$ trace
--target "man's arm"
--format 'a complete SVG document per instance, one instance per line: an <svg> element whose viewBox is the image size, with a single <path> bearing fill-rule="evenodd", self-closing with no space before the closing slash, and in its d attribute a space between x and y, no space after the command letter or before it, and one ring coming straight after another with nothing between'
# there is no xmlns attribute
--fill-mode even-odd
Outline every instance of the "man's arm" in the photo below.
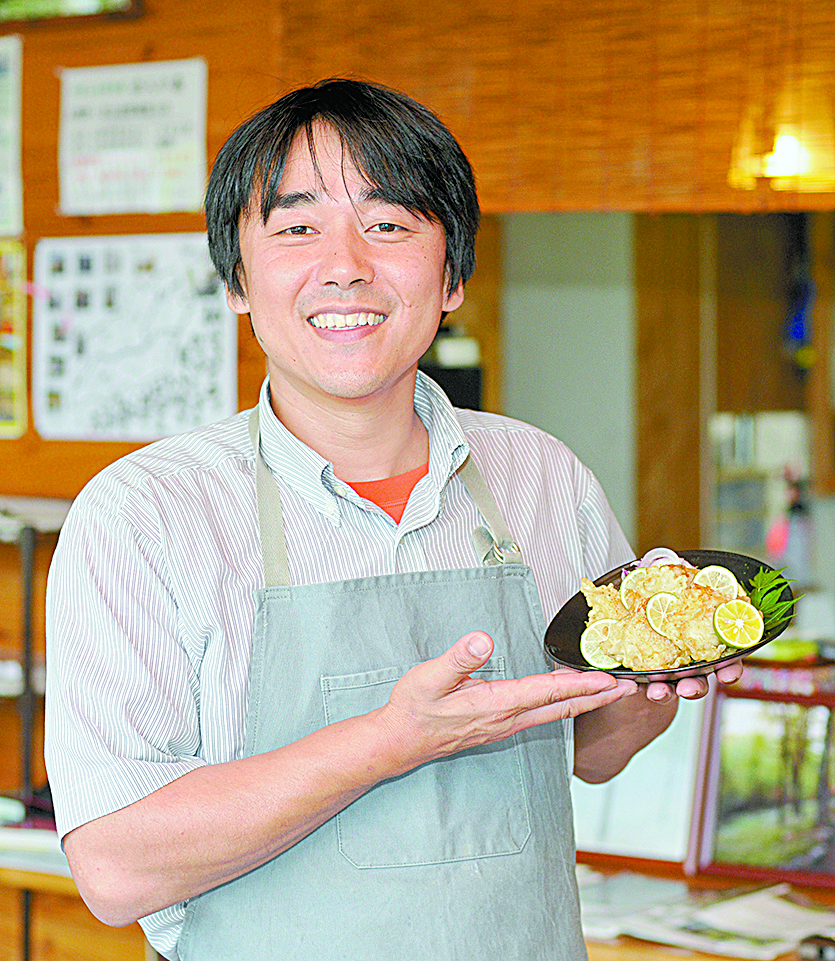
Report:
<svg viewBox="0 0 835 961"><path fill-rule="evenodd" d="M574 722L575 742L574 774L589 783L603 783L623 770L634 755L667 729L675 717L679 698L694 700L705 696L709 690L706 676L682 679L674 686L660 682L639 686L637 695L576 717ZM741 661L721 667L716 673L719 682L725 684L737 681L742 673Z"/></svg>
<svg viewBox="0 0 835 961"><path fill-rule="evenodd" d="M78 827L65 837L65 849L79 890L94 914L108 924L124 925L239 876L289 848L382 780L402 774L427 761L504 739L521 730L604 707L635 691L636 685L602 673L561 671L518 679L487 681L468 676L488 661L494 644L482 631L463 636L446 654L417 666L401 678L385 706L369 714L332 724L276 751L193 770L135 803Z"/></svg>

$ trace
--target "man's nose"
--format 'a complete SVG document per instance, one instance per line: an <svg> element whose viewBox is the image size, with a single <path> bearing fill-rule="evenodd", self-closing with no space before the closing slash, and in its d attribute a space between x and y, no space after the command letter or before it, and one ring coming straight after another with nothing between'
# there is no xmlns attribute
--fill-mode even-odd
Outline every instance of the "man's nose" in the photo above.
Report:
<svg viewBox="0 0 835 961"><path fill-rule="evenodd" d="M329 233L327 242L322 249L322 256L319 267L319 280L322 285L333 284L341 288L347 289L357 284L372 282L375 274L369 245L364 239L355 225L346 225Z"/></svg>

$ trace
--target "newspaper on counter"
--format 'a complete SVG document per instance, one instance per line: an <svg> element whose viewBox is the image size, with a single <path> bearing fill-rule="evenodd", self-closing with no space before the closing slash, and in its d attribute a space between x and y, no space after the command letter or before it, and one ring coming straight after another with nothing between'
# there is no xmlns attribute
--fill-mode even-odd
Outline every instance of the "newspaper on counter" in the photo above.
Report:
<svg viewBox="0 0 835 961"><path fill-rule="evenodd" d="M660 908L663 914L677 906L685 905L692 909L697 905L686 882L669 880L623 871L613 875L578 876L580 894L582 927L586 939L601 941L613 940L625 932L630 922L652 908Z"/></svg>
<svg viewBox="0 0 835 961"><path fill-rule="evenodd" d="M648 878L623 872L610 878L623 880L605 892L595 883L580 888L584 933L588 939L608 939L621 935L717 955L767 961L796 950L800 941L809 935L835 933L835 911L810 902L785 883L745 893L712 890L695 892L682 882ZM610 902L609 925L606 929L605 898Z"/></svg>

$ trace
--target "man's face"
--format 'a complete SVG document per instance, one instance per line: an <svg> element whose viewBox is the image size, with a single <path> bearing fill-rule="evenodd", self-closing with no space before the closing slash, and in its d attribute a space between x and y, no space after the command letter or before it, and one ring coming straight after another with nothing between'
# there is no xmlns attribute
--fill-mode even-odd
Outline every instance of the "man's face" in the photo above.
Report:
<svg viewBox="0 0 835 961"><path fill-rule="evenodd" d="M314 129L319 176L314 169L306 137L298 137L287 158L277 204L264 225L256 208L240 219L243 298L229 293L229 306L238 313L250 313L256 337L267 355L273 401L278 413L288 404L350 402L376 395L388 396L395 387L411 394L416 363L435 337L442 312L454 310L463 300L462 285L448 295L445 271L445 235L441 226L381 200L344 155L339 137L323 124Z"/></svg>

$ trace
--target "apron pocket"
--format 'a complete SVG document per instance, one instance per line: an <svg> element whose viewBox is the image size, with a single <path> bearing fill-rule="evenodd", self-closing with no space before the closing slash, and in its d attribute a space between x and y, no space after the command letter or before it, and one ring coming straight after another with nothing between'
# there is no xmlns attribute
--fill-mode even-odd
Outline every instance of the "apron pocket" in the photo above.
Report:
<svg viewBox="0 0 835 961"><path fill-rule="evenodd" d="M399 777L380 783L336 816L339 852L358 869L434 864L486 857L516 854L522 850L531 832L527 797L523 779L519 746L515 735L505 741L477 748L425 764ZM330 723L367 713L384 705L404 668L392 668L349 675L322 677L321 683L326 719ZM504 658L498 657L471 676L497 680L505 677Z"/></svg>

